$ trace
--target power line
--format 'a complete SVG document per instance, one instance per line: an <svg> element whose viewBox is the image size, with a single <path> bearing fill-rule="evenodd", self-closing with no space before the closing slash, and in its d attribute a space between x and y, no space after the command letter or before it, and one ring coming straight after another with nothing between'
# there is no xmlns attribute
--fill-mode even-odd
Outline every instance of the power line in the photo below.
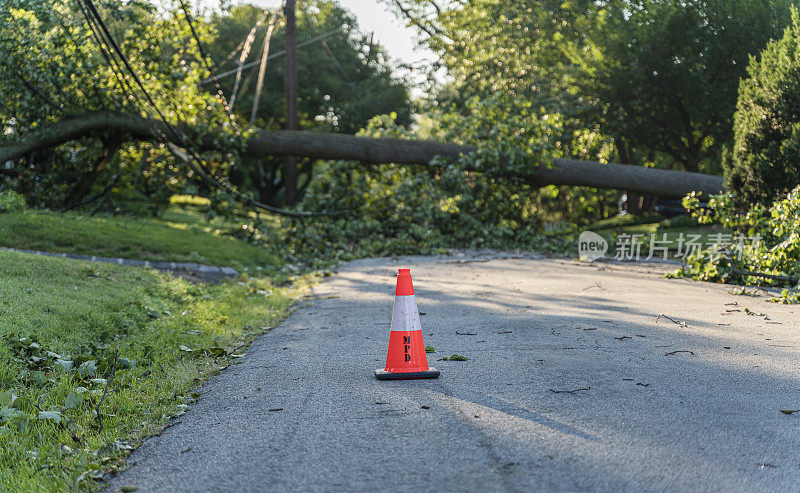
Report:
<svg viewBox="0 0 800 493"><path fill-rule="evenodd" d="M334 29L323 34L304 41L297 44L297 48L301 48L320 40L331 36L339 31L339 29ZM236 73L239 69L237 68L218 74L214 77L211 77L200 81L199 84L203 85L213 81L215 77L218 80ZM260 64L259 59L245 64L241 66L242 70L246 70ZM270 60L285 55L287 51L284 49L268 56L266 60Z"/></svg>
<svg viewBox="0 0 800 493"><path fill-rule="evenodd" d="M232 110L216 77L214 74L214 69L211 65L209 57L207 57L200 39L196 32L189 8L184 0L180 0L181 7L183 11L192 36L197 46L201 58L208 71L211 75L211 79L214 84L218 96L221 100L225 111L231 116L230 120L238 136L239 130L235 122L235 119L232 114Z"/></svg>
<svg viewBox="0 0 800 493"><path fill-rule="evenodd" d="M334 54L325 40L321 39L321 44L328 57L333 61L339 72L342 78L345 82L350 83L354 83L350 79L344 68L338 59ZM306 17L308 16L303 16L303 20L306 24L310 25L313 31L319 36L319 32L313 21L309 21Z"/></svg>
<svg viewBox="0 0 800 493"><path fill-rule="evenodd" d="M167 120L158 107L131 66L129 62L119 46L111 35L108 29L99 14L92 0L83 0L87 8L94 18L104 35L106 41L111 47L132 77L142 92L147 101L152 107L163 122L167 124ZM183 143L183 139L173 131L172 133Z"/></svg>
<svg viewBox="0 0 800 493"><path fill-rule="evenodd" d="M143 94L147 102L153 108L166 129L170 132L186 151L185 153L155 125L151 123L150 126L154 136L158 138L177 156L185 162L194 171L209 183L230 193L243 202L255 207L284 215L300 217L327 215L327 211L317 212L292 211L279 208L262 203L240 192L233 186L203 169L202 161L164 116L150 95L133 69L124 53L111 35L95 6L91 0L78 0L83 2L86 8L83 12L90 24L96 24L102 34L100 38L101 45L105 45L109 52L116 55L109 58L114 61L112 68L117 78L126 82L125 76L120 74L122 70L116 60L117 56L136 83ZM138 99L134 91L133 98Z"/></svg>

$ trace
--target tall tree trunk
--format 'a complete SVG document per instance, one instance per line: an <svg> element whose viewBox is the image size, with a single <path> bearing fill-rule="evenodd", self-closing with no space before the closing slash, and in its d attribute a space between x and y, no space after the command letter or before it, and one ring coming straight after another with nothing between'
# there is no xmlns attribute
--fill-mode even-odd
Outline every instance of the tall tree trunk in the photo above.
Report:
<svg viewBox="0 0 800 493"><path fill-rule="evenodd" d="M633 149L623 138L617 138L615 142L619 158L621 163L634 166L637 165ZM632 190L626 190L626 201L625 210L629 213L638 215L642 214L643 197L638 191Z"/></svg>
<svg viewBox="0 0 800 493"><path fill-rule="evenodd" d="M89 172L82 175L75 186L72 190L69 197L65 202L65 209L69 210L77 206L89 192L92 186L96 181L100 174L114 157L123 143L120 135L116 134L107 139L103 140L101 153L95 164Z"/></svg>
<svg viewBox="0 0 800 493"><path fill-rule="evenodd" d="M297 109L298 87L297 44L295 0L286 0L284 11L286 20L286 99L287 106L286 125L286 130L298 130L298 118ZM296 158L288 155L284 168L284 186L286 205L294 205L297 200L297 190L298 172Z"/></svg>

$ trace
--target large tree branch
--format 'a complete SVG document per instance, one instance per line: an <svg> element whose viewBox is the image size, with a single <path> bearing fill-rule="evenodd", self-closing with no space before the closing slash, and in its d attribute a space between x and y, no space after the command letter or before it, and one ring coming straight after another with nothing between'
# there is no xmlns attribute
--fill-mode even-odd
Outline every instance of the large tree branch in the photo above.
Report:
<svg viewBox="0 0 800 493"><path fill-rule="evenodd" d="M249 139L245 153L247 157L280 156L301 156L324 159L354 160L369 164L391 163L430 166L436 156L456 159L475 151L474 147L456 144L419 140L400 140L304 131L261 131ZM569 159L556 159L553 167L533 166L526 172L492 172L496 176L519 179L532 186L557 185L571 185L623 190L654 194L664 197L681 197L692 191L715 194L723 190L722 177L704 174L617 164L607 164ZM159 133L166 136L178 134L159 123L135 116L111 112L97 112L78 116L50 125L29 133L20 140L0 148L0 163L16 159L38 149L49 148L81 137L114 131L127 134L129 138L139 140L156 140ZM213 149L214 136L209 134L202 146L209 150ZM472 167L472 171L483 171Z"/></svg>

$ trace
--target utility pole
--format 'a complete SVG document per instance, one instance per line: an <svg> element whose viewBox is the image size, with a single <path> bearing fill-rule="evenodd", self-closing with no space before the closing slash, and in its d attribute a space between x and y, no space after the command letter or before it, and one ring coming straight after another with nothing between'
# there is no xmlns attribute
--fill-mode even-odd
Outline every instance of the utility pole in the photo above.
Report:
<svg viewBox="0 0 800 493"><path fill-rule="evenodd" d="M286 130L298 130L298 114L297 109L298 87L297 46L296 18L295 9L296 0L286 0L284 10L286 26L286 85L285 89L287 105ZM298 171L297 162L295 156L289 156L286 161L284 168L284 181L286 205L294 205L297 200L297 193Z"/></svg>

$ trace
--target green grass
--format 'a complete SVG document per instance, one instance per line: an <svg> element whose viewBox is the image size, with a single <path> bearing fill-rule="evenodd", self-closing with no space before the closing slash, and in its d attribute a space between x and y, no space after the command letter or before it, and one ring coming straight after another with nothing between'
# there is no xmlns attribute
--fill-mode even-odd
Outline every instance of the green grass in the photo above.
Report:
<svg viewBox="0 0 800 493"><path fill-rule="evenodd" d="M641 235L636 241L644 242L641 248L642 259L648 256L651 237L652 234L657 242L656 247L665 246L671 251L667 258L675 258L682 241L684 253L688 241L700 244L703 249L711 242L717 239L716 234L731 234L720 225L698 225L695 219L688 216L682 216L653 222L658 217L638 217L627 215L608 219L589 226L583 229L595 232L609 241L609 255L613 257L616 252L616 246L615 235L623 234L634 235ZM654 256L661 259L663 255L660 250L656 250Z"/></svg>
<svg viewBox="0 0 800 493"><path fill-rule="evenodd" d="M216 221L208 224L198 212L173 206L159 218L134 218L118 216L90 216L77 213L58 213L43 211L33 211L0 213L0 246L24 249L160 261L194 262L223 266L230 266L240 270L273 272L281 261L276 252L220 233L236 225Z"/></svg>
<svg viewBox="0 0 800 493"><path fill-rule="evenodd" d="M120 466L127 449L161 429L170 418L184 411L186 404L203 397L191 392L199 383L233 361L239 348L285 317L295 291L273 287L267 278L248 277L215 285L197 285L149 270L0 251L0 416L0 467L0 491L30 492L71 490L98 487L94 477ZM60 221L56 215L32 215L49 224ZM138 224L143 229L166 227L155 224ZM104 383L105 378L111 390L103 401ZM60 412L61 421L40 418L60 416L49 411ZM94 412L101 401L100 417Z"/></svg>

